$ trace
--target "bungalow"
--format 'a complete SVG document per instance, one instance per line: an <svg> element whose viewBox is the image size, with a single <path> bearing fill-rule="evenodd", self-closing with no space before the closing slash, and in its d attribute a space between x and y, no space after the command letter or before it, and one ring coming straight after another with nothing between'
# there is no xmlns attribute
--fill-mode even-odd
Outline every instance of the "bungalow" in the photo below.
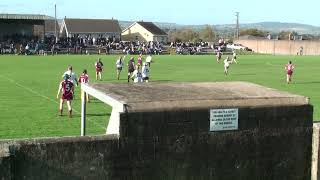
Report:
<svg viewBox="0 0 320 180"><path fill-rule="evenodd" d="M168 41L168 35L161 29L151 22L147 22L139 21L141 22L136 22L131 25L122 31L122 39L128 41L144 41L148 42L152 41L156 41L164 43L167 43Z"/></svg>

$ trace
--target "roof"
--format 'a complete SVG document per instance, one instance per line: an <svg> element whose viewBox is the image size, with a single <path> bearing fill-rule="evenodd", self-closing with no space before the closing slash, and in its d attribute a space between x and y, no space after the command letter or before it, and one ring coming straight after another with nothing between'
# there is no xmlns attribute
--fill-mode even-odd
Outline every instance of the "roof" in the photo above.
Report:
<svg viewBox="0 0 320 180"><path fill-rule="evenodd" d="M69 33L102 33L113 32L117 32L121 33L121 29L118 21L116 20L95 19L94 19L64 19L67 29Z"/></svg>
<svg viewBox="0 0 320 180"><path fill-rule="evenodd" d="M109 102L113 102L126 105L128 112L156 111L180 109L199 109L203 108L244 107L275 106L280 106L303 105L309 104L309 100L305 97L284 92L254 84L245 82L220 82L198 83L159 83L126 84L113 83L102 84L89 84L88 86L94 89L95 93L105 96L105 97L113 100Z"/></svg>
<svg viewBox="0 0 320 180"><path fill-rule="evenodd" d="M54 18L49 16L43 15L26 14L0 14L0 19L8 19L25 20L45 20L54 19Z"/></svg>
<svg viewBox="0 0 320 180"><path fill-rule="evenodd" d="M58 33L59 31L59 25L57 21L53 20L45 20L45 32L54 32L55 30L55 21L56 23L56 27Z"/></svg>
<svg viewBox="0 0 320 180"><path fill-rule="evenodd" d="M146 30L155 35L167 35L167 33L166 33L161 29L153 23L151 22L145 22L141 21L139 22L135 22L145 28Z"/></svg>

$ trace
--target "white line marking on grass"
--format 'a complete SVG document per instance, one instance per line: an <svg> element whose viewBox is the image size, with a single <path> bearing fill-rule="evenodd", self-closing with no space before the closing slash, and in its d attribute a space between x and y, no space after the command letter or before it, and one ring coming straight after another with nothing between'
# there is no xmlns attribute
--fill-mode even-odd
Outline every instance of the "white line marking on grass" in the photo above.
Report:
<svg viewBox="0 0 320 180"><path fill-rule="evenodd" d="M13 79L12 79L0 74L0 77L6 80L7 80L12 83L19 87L24 89L30 92L31 93L41 97L57 104L58 104L60 103L56 101L32 89L17 82ZM94 122L92 123L99 127L100 127L105 130L108 130L105 127L88 118L87 118L88 120ZM80 112L74 109L73 110L73 111L80 114Z"/></svg>
<svg viewBox="0 0 320 180"><path fill-rule="evenodd" d="M282 67L282 65L275 65L269 62L266 62L266 66L267 65L275 67Z"/></svg>

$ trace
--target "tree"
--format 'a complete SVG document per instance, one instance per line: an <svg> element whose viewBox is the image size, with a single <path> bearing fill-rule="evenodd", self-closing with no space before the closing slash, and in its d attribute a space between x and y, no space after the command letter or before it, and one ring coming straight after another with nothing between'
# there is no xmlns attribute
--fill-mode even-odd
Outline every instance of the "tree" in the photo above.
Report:
<svg viewBox="0 0 320 180"><path fill-rule="evenodd" d="M191 42L195 42L199 41L199 33L195 31L190 28L188 28L183 30L179 33L179 37L182 41L186 42L190 41Z"/></svg>
<svg viewBox="0 0 320 180"><path fill-rule="evenodd" d="M279 39L282 40L289 40L289 36L290 36L290 40L293 40L293 36L297 36L299 34L297 32L293 31L294 32L286 31L281 31L278 36L279 36Z"/></svg>
<svg viewBox="0 0 320 180"><path fill-rule="evenodd" d="M248 35L260 37L266 37L267 35L267 33L263 31L259 30L255 28L250 28L252 29L245 29L240 31L240 36Z"/></svg>
<svg viewBox="0 0 320 180"><path fill-rule="evenodd" d="M179 30L173 29L168 32L169 40L172 42L180 42L178 41L187 42L195 42L199 41L199 33L190 28L186 28L186 29Z"/></svg>
<svg viewBox="0 0 320 180"><path fill-rule="evenodd" d="M176 29L172 29L168 31L168 37L170 42L178 42L182 40L179 38L179 31L176 30Z"/></svg>
<svg viewBox="0 0 320 180"><path fill-rule="evenodd" d="M206 25L202 30L199 35L200 39L204 40L202 41L210 42L214 42L215 38L215 34L212 27L208 25Z"/></svg>

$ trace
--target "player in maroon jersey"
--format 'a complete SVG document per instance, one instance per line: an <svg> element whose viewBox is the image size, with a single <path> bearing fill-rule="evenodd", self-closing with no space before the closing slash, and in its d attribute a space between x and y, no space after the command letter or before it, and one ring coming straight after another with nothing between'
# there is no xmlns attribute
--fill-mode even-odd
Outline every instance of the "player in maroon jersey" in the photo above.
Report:
<svg viewBox="0 0 320 180"><path fill-rule="evenodd" d="M83 84L84 83L85 84L89 82L89 77L87 73L87 71L88 70L84 69L82 74L80 76L78 80L79 83ZM86 101L89 102L89 96L90 95L86 94ZM81 93L82 95L82 92Z"/></svg>
<svg viewBox="0 0 320 180"><path fill-rule="evenodd" d="M142 65L142 54L140 54L137 60L137 63L138 69L141 69Z"/></svg>
<svg viewBox="0 0 320 180"><path fill-rule="evenodd" d="M67 102L69 114L70 119L72 116L72 112L71 101L73 100L74 84L70 80L70 76L66 74L63 79L65 79L60 83L57 95L57 100L59 97L61 91L60 108L59 106L60 116L62 116L63 108L63 104L66 99Z"/></svg>
<svg viewBox="0 0 320 180"><path fill-rule="evenodd" d="M285 68L287 76L287 82L288 84L291 83L292 76L294 67L291 60L290 62L289 60L288 64L286 64Z"/></svg>
<svg viewBox="0 0 320 180"><path fill-rule="evenodd" d="M222 52L218 50L216 53L216 59L219 64L222 57Z"/></svg>
<svg viewBox="0 0 320 180"><path fill-rule="evenodd" d="M130 79L132 75L135 70L135 62L133 57L131 57L127 65L128 65L128 84L130 80Z"/></svg>
<svg viewBox="0 0 320 180"><path fill-rule="evenodd" d="M96 63L95 62L96 74L96 80L102 80L102 76L103 66L103 62L102 64L100 57Z"/></svg>

